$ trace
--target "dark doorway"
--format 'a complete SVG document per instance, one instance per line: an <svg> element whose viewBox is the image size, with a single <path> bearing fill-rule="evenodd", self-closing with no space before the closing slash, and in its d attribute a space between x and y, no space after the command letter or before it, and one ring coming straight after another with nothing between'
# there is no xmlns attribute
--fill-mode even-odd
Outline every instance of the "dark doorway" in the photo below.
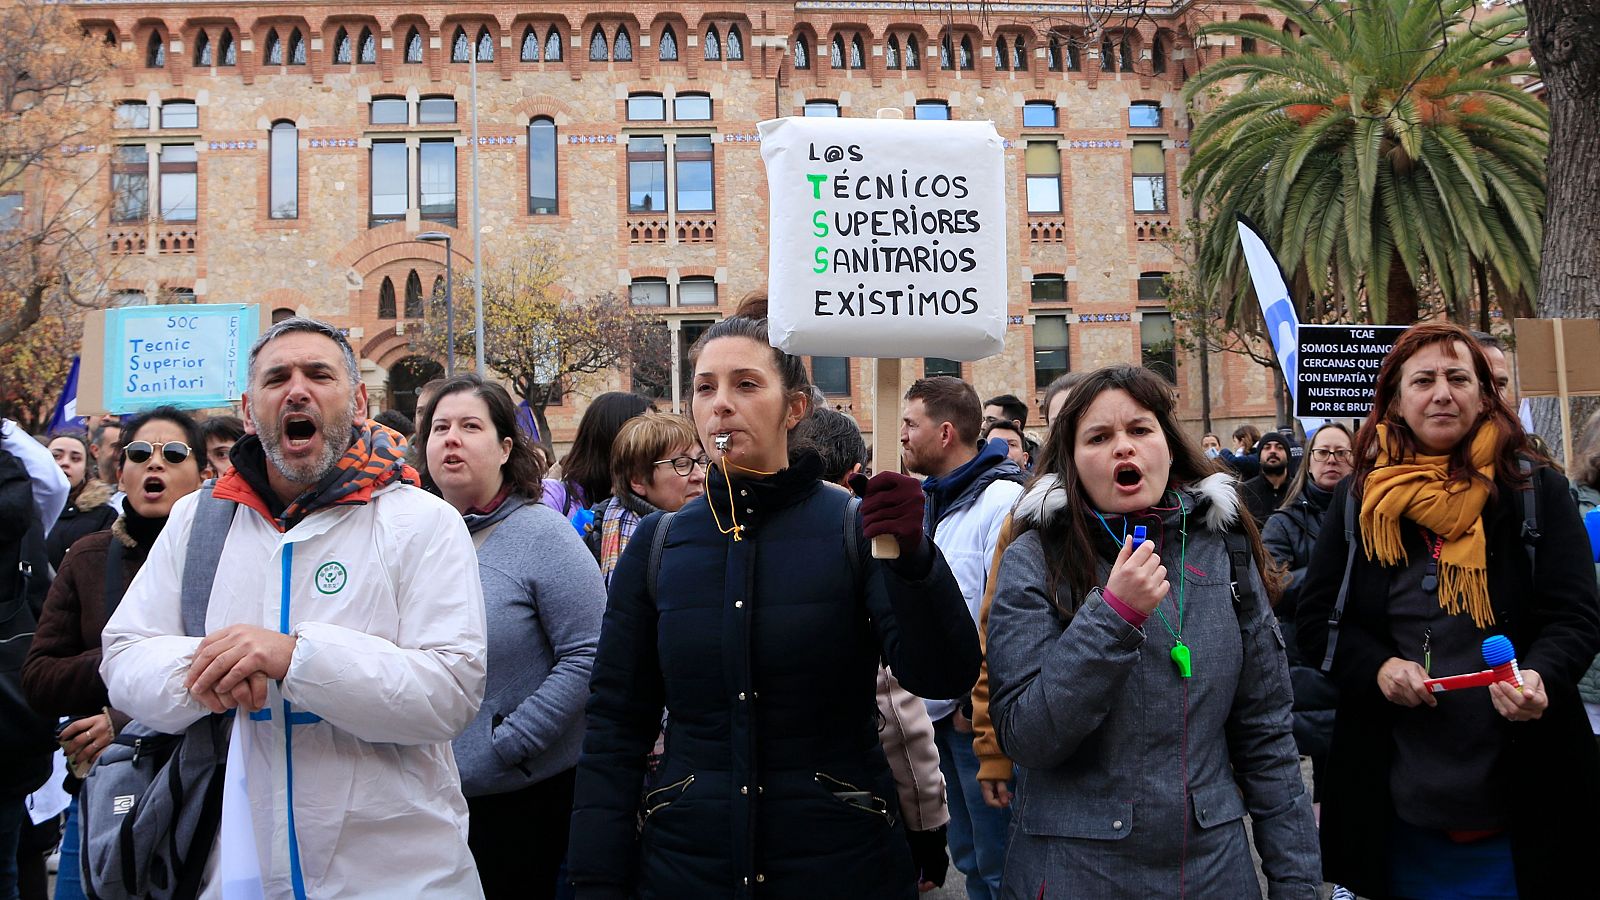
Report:
<svg viewBox="0 0 1600 900"><path fill-rule="evenodd" d="M417 416L417 390L429 381L443 376L443 367L435 360L422 356L410 356L403 359L390 369L387 385L388 401L387 408L398 410L414 420Z"/></svg>

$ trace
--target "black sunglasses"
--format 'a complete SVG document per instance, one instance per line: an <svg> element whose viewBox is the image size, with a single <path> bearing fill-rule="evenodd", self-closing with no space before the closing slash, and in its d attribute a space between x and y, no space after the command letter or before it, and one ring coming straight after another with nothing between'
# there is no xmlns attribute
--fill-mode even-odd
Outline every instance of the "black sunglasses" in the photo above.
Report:
<svg viewBox="0 0 1600 900"><path fill-rule="evenodd" d="M150 441L132 441L124 447L124 454L127 461L137 464L142 464L150 460L158 448L167 463L175 465L184 462L190 455L191 449L187 444L177 441L152 444Z"/></svg>

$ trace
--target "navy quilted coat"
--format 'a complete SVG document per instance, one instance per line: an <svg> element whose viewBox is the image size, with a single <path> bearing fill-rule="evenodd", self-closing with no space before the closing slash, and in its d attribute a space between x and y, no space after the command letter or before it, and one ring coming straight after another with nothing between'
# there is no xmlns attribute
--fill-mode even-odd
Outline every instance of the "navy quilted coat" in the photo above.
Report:
<svg viewBox="0 0 1600 900"><path fill-rule="evenodd" d="M878 739L874 694L877 660L885 658L907 690L930 699L963 696L975 681L980 655L975 629L951 570L934 549L923 577L905 577L892 565L872 560L857 519L848 524L859 553L854 567L845 547L847 494L817 480L818 461L810 455L768 480L726 480L714 469L705 493L674 515L662 554L654 592L647 583L648 559L660 514L644 519L614 573L592 678L583 753L578 769L569 869L581 897L708 898L912 898L917 892L890 773ZM646 789L645 757L657 735L664 709L670 719L662 765ZM723 533L734 519L746 529L740 542Z"/></svg>

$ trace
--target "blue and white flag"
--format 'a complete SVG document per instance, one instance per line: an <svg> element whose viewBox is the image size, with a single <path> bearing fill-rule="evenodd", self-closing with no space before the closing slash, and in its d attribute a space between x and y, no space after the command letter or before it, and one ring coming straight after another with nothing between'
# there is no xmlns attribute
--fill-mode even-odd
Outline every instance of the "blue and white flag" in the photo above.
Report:
<svg viewBox="0 0 1600 900"><path fill-rule="evenodd" d="M51 435L77 430L84 430L85 420L77 415L76 408L80 361L76 355L73 359L67 380L44 433Z"/></svg>
<svg viewBox="0 0 1600 900"><path fill-rule="evenodd" d="M1240 215L1237 224L1241 246L1274 352L1289 391L1292 410L1297 389L1299 326L1297 314L1290 297L1289 289L1275 256L1254 225L1247 217ZM1321 418L1299 417L1308 436L1327 420Z"/></svg>

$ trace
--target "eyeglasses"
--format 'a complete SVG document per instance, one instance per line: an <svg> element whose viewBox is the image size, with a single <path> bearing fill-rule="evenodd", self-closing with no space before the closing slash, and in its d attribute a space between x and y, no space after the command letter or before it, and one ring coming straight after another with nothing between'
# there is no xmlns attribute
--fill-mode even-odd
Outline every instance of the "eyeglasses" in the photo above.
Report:
<svg viewBox="0 0 1600 900"><path fill-rule="evenodd" d="M188 458L192 448L181 442L153 443L143 440L130 442L124 449L125 460L137 464L147 463L158 449L161 453L164 461L172 465L180 464Z"/></svg>
<svg viewBox="0 0 1600 900"><path fill-rule="evenodd" d="M687 455L681 455L666 459L654 461L653 465L658 466L665 464L671 464L675 473L680 476L686 477L690 475L695 467L706 468L711 464L707 455L702 454L696 457L691 457Z"/></svg>
<svg viewBox="0 0 1600 900"><path fill-rule="evenodd" d="M1318 448L1310 451L1314 460L1326 462L1330 457L1342 462L1350 462L1353 458L1353 450L1346 448L1332 450L1325 448Z"/></svg>

